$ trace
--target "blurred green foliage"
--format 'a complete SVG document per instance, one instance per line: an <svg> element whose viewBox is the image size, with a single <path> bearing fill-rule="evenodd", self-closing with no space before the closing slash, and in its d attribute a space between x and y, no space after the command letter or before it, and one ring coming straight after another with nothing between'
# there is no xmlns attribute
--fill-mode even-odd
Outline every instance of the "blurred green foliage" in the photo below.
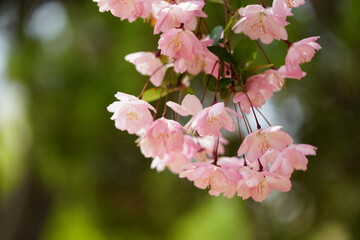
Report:
<svg viewBox="0 0 360 240"><path fill-rule="evenodd" d="M321 35L320 42L323 48L310 64L303 65L308 76L301 81L289 80L286 89L275 96L274 103L280 109L276 113L289 121L284 130L291 130L294 125L300 125L297 135L298 142L311 143L319 148L318 156L310 159L309 171L294 174L294 189L289 193L274 194L261 205L250 200L216 198L168 172L159 173L149 170L150 160L144 159L135 144L136 138L115 129L106 108L113 100L116 90L137 95L147 79L137 73L134 67L123 59L126 54L138 51L156 51L158 37L152 35L152 28L140 20L134 23L122 22L108 13L100 14L95 3L87 1L1 0L0 5L0 45L6 68L0 76L1 112L0 120L0 240L20 239L69 240L135 239L189 239L314 239L360 239L360 166L357 148L360 143L359 113L360 103L358 68L360 61L360 35L356 32L360 19L360 2L353 0L336 1L316 0L299 9L294 10L295 16L289 20L292 24L287 27L291 42L314 35ZM275 41L271 46L263 46L277 67L283 63L287 45ZM209 3L206 9L209 27L215 27L224 19L221 4ZM233 154L239 144L235 137L230 145ZM255 64L267 64L259 53ZM302 111L296 111L293 99L300 103Z"/></svg>

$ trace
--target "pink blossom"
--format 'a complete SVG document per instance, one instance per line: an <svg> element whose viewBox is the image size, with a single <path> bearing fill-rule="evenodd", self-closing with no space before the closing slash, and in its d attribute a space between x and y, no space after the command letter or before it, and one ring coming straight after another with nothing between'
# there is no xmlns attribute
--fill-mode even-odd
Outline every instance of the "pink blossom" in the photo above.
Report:
<svg viewBox="0 0 360 240"><path fill-rule="evenodd" d="M255 201L260 202L264 201L266 199L273 189L278 191L285 192L290 191L291 187L291 182L289 178L274 173L268 172L259 172L257 167L253 167L245 166L239 170L240 174L242 178L238 183L237 188L237 195L245 199L252 197Z"/></svg>
<svg viewBox="0 0 360 240"><path fill-rule="evenodd" d="M118 129L123 130L127 130L131 134L138 133L152 124L153 118L149 110L149 109L155 112L157 111L147 102L139 99L134 96L119 92L114 96L120 100L115 102L108 106L107 110L114 113L110 119L115 120L115 125Z"/></svg>
<svg viewBox="0 0 360 240"><path fill-rule="evenodd" d="M164 65L161 61L159 57L157 57L155 53L149 52L136 52L125 56L125 60L135 65L137 71L143 75L147 76L151 76L150 79L153 85L157 87L160 86L166 73L167 68L172 65L168 64Z"/></svg>
<svg viewBox="0 0 360 240"><path fill-rule="evenodd" d="M281 40L279 39L287 40L288 36L285 27L288 24L285 20L278 17L272 13L272 9L266 9L260 5L249 5L244 8L241 8L239 11L240 16L243 17L232 27L235 33L245 32L243 33L253 40L259 39L265 44L270 44L274 39Z"/></svg>
<svg viewBox="0 0 360 240"><path fill-rule="evenodd" d="M180 58L187 59L192 59L197 53L201 52L203 48L198 38L190 31L186 29L170 29L161 35L159 40L158 49L161 49L161 53L171 58L175 58L176 59Z"/></svg>
<svg viewBox="0 0 360 240"><path fill-rule="evenodd" d="M182 126L177 122L163 118L161 118L154 121L148 128L145 133L141 137L139 143L141 151L145 157L149 157L156 158L154 157L164 158L165 154L168 154L172 152L180 152L183 148L184 136L182 132Z"/></svg>
<svg viewBox="0 0 360 240"><path fill-rule="evenodd" d="M274 87L274 91L279 91L282 89L285 84L285 76L278 70L272 69L271 69L264 71L262 74L266 80L267 81Z"/></svg>
<svg viewBox="0 0 360 240"><path fill-rule="evenodd" d="M218 147L217 145L218 151L216 152L220 155L225 153L225 149L224 145L228 144L228 142L225 138L221 137L219 138L211 136L207 136L203 137L193 137L194 141L199 145L200 149L198 153L195 158L200 161L204 161L206 160L213 159L214 149L217 143ZM202 155L203 157L200 156Z"/></svg>
<svg viewBox="0 0 360 240"><path fill-rule="evenodd" d="M223 128L229 131L235 131L235 125L233 120L231 116L228 112L240 117L239 115L229 108L225 107L224 102L217 103L209 107L202 109L202 105L198 98L193 95L188 94L183 101L181 105L170 101L166 104L179 114L183 116L191 115L194 117L187 123L186 127L190 127L192 129L197 131L200 136L212 136L221 137L220 129Z"/></svg>
<svg viewBox="0 0 360 240"><path fill-rule="evenodd" d="M287 16L292 16L291 9L297 7L301 6L301 5L305 4L305 0L274 0L272 5L274 14L285 20Z"/></svg>
<svg viewBox="0 0 360 240"><path fill-rule="evenodd" d="M300 79L306 75L300 68L300 64L307 63L305 62L310 62L311 60L314 56L316 52L316 50L320 50L322 48L321 47L318 43L314 42L317 41L320 37L318 36L316 37L312 37L304 39L298 42L292 44L288 50L288 52L285 60L286 72L287 77L291 78Z"/></svg>
<svg viewBox="0 0 360 240"><path fill-rule="evenodd" d="M208 46L212 45L213 41L212 39L205 38L200 41L202 45L203 49L199 51L190 59L185 59L181 58L177 59L174 63L174 68L175 72L182 73L186 71L192 75L196 75L203 71L207 74L211 74L217 78L219 74L220 65L218 61L219 61L218 57L216 56L207 49Z"/></svg>
<svg viewBox="0 0 360 240"><path fill-rule="evenodd" d="M246 154L246 159L251 162L253 162L260 158L266 151L271 150L276 150L281 151L287 146L292 144L293 142L292 138L286 133L280 130L281 126L274 126L265 129L261 129L257 130L246 136L240 147L238 151L238 156L243 156L241 155Z"/></svg>
<svg viewBox="0 0 360 240"><path fill-rule="evenodd" d="M239 117L241 117L230 109L228 109L222 101L204 109L195 115L191 123L191 128L197 131L200 136L212 136L221 137L220 129L223 128L231 132L235 131L235 125L233 120L229 112Z"/></svg>
<svg viewBox="0 0 360 240"><path fill-rule="evenodd" d="M178 175L182 178L187 178L188 180L193 181L195 186L201 189L209 188L209 194L215 196L219 196L222 192L226 197L231 198L236 192L236 184L240 177L240 175L236 173L236 171L227 170L219 166L216 166L209 162L205 162L201 163L192 163L185 166L183 171Z"/></svg>
<svg viewBox="0 0 360 240"><path fill-rule="evenodd" d="M255 75L248 78L245 85L246 93L240 92L235 94L233 101L235 103L240 103L240 107L243 112L249 114L252 106L256 108L261 108L265 104L266 100L270 99L273 95L274 91L281 85L281 78L273 72L269 70L265 73Z"/></svg>
<svg viewBox="0 0 360 240"><path fill-rule="evenodd" d="M173 151L167 154L165 154L163 158L157 157L152 161L151 166L152 169L156 168L157 171L162 171L166 168L165 167L169 168L172 173L178 174L182 171L184 166L190 163L192 157L194 157L201 149L201 147L194 141L193 137L189 136L190 135L185 135L184 138L184 142L182 151Z"/></svg>
<svg viewBox="0 0 360 240"><path fill-rule="evenodd" d="M154 30L154 34L157 34L161 32L164 32L172 28L180 27L181 24L184 24L184 27L189 30L192 31L196 29L197 20L196 17L208 17L202 10L205 3L201 1L188 1L186 2L182 2L178 4L168 4L168 6L160 10L157 14L157 21Z"/></svg>
<svg viewBox="0 0 360 240"><path fill-rule="evenodd" d="M264 164L268 163L272 163L270 170L271 172L275 172L281 175L285 176L290 177L294 170L301 170L306 171L307 169L308 159L304 156L309 155L316 155L316 147L310 145L302 144L294 144L286 148L281 151L275 150L270 151L265 153L260 160Z"/></svg>
<svg viewBox="0 0 360 240"><path fill-rule="evenodd" d="M98 7L99 5L100 12L109 11L115 16L120 18L121 20L128 19L129 23L134 21L138 18L142 16L144 9L144 8L142 0L95 0L93 1L98 2Z"/></svg>

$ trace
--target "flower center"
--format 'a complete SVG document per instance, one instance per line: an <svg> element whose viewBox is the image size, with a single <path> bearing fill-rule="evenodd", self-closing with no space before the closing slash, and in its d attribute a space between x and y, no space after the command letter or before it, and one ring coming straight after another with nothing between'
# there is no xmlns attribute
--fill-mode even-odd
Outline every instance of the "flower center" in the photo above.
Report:
<svg viewBox="0 0 360 240"><path fill-rule="evenodd" d="M267 135L261 134L259 134L260 142L259 140L258 149L263 153L264 153L268 150L273 148L273 147L268 140L266 136Z"/></svg>
<svg viewBox="0 0 360 240"><path fill-rule="evenodd" d="M133 112L128 112L126 115L128 120L132 121L136 121L140 120L140 118L138 114Z"/></svg>
<svg viewBox="0 0 360 240"><path fill-rule="evenodd" d="M286 5L287 3L288 8L292 8L296 6L296 1L298 0L286 0Z"/></svg>
<svg viewBox="0 0 360 240"><path fill-rule="evenodd" d="M267 187L266 178L264 177L259 183L256 187L256 190L259 195L263 195L264 191L266 188Z"/></svg>
<svg viewBox="0 0 360 240"><path fill-rule="evenodd" d="M175 38L174 40L169 43L169 47L172 48L173 51L176 51L181 49L182 48L182 44L183 44L180 38L180 33L178 33Z"/></svg>

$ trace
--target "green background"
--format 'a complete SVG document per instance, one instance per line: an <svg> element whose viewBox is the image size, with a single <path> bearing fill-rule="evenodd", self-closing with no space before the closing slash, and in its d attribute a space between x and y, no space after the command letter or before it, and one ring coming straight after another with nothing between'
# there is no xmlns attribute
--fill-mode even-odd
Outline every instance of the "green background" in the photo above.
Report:
<svg viewBox="0 0 360 240"><path fill-rule="evenodd" d="M149 168L151 160L143 158L135 143L136 137L116 130L105 107L116 99L112 96L118 91L137 95L146 81L123 57L127 54L138 51L156 51L158 36L152 36L152 28L141 20L131 24L120 21L109 13L99 13L96 4L89 0L65 1L27 0L0 0L0 240L63 240L160 239L179 240L288 239L333 240L360 239L360 171L359 156L360 134L360 84L358 74L360 64L359 43L360 2L356 0L314 0L294 11L296 16L289 18L289 41L295 41L319 34L322 49L311 62L302 66L308 74L302 81L288 80L286 88L273 97L270 118L294 136L297 143L308 143L318 147L318 156L310 158L308 172L298 172L293 175L293 190L288 193L274 193L263 204L238 198L210 197L206 191L196 189L191 183L167 172L158 173ZM210 2L205 9L209 16L208 23L212 28L224 20L222 5ZM278 67L284 61L285 45L279 41L264 48ZM234 153L240 144L234 134L228 151ZM259 62L265 63L259 54Z"/></svg>

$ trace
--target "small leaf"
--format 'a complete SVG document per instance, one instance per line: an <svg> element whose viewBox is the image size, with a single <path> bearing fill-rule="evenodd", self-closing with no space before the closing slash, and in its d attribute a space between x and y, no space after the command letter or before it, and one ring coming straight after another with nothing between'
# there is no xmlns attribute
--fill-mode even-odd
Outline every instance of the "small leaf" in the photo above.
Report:
<svg viewBox="0 0 360 240"><path fill-rule="evenodd" d="M237 66L241 68L245 67L255 60L257 56L257 47L255 42L247 37L248 36L242 36L240 40L233 50L233 59L235 59L238 64Z"/></svg>
<svg viewBox="0 0 360 240"><path fill-rule="evenodd" d="M207 2L210 2L222 4L224 3L223 0L207 0Z"/></svg>
<svg viewBox="0 0 360 240"><path fill-rule="evenodd" d="M225 62L227 62L231 64L237 65L236 62L231 55L225 48L218 46L210 46L207 48L221 60Z"/></svg>
<svg viewBox="0 0 360 240"><path fill-rule="evenodd" d="M158 88L151 88L145 91L142 97L142 100L149 102L151 102L159 99L165 96L166 96L167 92L170 93L174 91L173 89L169 89L169 90L160 87Z"/></svg>
<svg viewBox="0 0 360 240"><path fill-rule="evenodd" d="M208 82L207 88L208 90L213 92L217 90L216 89L217 79L214 77L210 75L207 75L211 77L210 78L205 78L205 84L204 82L205 86L208 80L209 79L209 84ZM222 78L224 79L220 79L218 83L218 90L220 90L227 87L232 81L232 79L228 78Z"/></svg>
<svg viewBox="0 0 360 240"><path fill-rule="evenodd" d="M216 26L212 31L210 35L210 38L214 40L213 44L211 45L213 46L215 46L219 45L219 41L221 37L223 30L223 26L219 25L220 26Z"/></svg>
<svg viewBox="0 0 360 240"><path fill-rule="evenodd" d="M239 17L239 13L237 10L234 15L231 17L224 30L224 34L226 34L233 26L235 22L238 18Z"/></svg>
<svg viewBox="0 0 360 240"><path fill-rule="evenodd" d="M191 87L187 87L184 91L185 96L187 94L195 95L193 94L195 94L195 90Z"/></svg>
<svg viewBox="0 0 360 240"><path fill-rule="evenodd" d="M219 94L220 92L220 98L224 100L228 97L229 93L229 90L225 88L221 89L220 88Z"/></svg>
<svg viewBox="0 0 360 240"><path fill-rule="evenodd" d="M274 66L274 64L267 64L263 65L254 65L250 66L247 68L247 72L253 73L266 69L268 69Z"/></svg>

